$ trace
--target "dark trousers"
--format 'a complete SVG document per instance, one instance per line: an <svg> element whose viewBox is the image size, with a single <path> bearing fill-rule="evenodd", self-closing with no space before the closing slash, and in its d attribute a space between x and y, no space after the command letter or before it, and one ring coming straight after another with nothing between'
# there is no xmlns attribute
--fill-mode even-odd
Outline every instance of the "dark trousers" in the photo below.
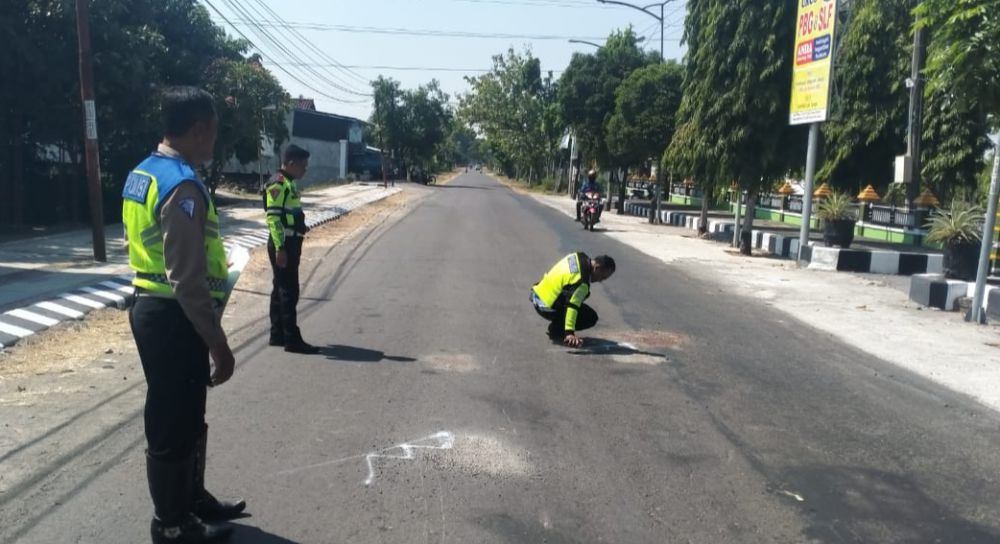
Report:
<svg viewBox="0 0 1000 544"><path fill-rule="evenodd" d="M195 453L196 446L205 430L205 413L207 389L210 375L209 350L176 300L149 296L137 296L129 314L130 323L147 384L147 392L144 413L145 432L149 456L160 461L173 462L184 460Z"/></svg>
<svg viewBox="0 0 1000 544"><path fill-rule="evenodd" d="M291 342L301 340L301 335L297 323L297 312L296 307L300 296L299 269L302 247L302 237L293 238L289 237L285 241L284 249L287 255L287 265L283 268L279 268L276 263L276 251L272 241L268 241L268 252L273 274L272 290L270 302L271 337Z"/></svg>
<svg viewBox="0 0 1000 544"><path fill-rule="evenodd" d="M553 336L564 333L566 312L567 308L565 299L561 298L557 300L552 309L543 309L533 304L537 313L542 317L550 322L548 329L549 334ZM586 330L595 326L599 320L599 316L593 308L586 304L582 304L578 312L576 324L576 331Z"/></svg>

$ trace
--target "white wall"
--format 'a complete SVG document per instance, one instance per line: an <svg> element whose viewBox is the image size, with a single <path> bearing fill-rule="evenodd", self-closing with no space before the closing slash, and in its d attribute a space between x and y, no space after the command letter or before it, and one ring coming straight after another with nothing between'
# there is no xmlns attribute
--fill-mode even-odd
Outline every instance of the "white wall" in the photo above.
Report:
<svg viewBox="0 0 1000 544"><path fill-rule="evenodd" d="M342 143L296 137L292 137L290 141L283 143L277 156L263 156L259 166L256 160L241 165L234 157L225 164L224 173L235 174L250 174L259 175L262 170L265 175L273 175L280 166L280 155L286 146L295 144L311 153L309 169L305 177L298 184L300 188L309 185L324 182L343 179L344 173L341 157ZM292 113L285 118L289 133L292 133ZM273 155L270 151L272 144L268 143L268 154Z"/></svg>

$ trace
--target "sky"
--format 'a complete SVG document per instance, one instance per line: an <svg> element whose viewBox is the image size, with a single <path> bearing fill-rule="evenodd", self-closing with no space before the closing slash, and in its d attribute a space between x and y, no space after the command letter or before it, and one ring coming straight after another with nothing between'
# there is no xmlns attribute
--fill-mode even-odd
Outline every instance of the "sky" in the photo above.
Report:
<svg viewBox="0 0 1000 544"><path fill-rule="evenodd" d="M541 62L543 73L552 70L558 78L574 52L593 52L593 46L568 42L572 38L602 43L610 32L632 26L640 36L646 36L644 48L659 50L659 22L653 17L628 7L601 4L596 0L202 0L214 18L233 37L242 32L264 56L265 64L293 97L315 98L318 110L367 119L372 109L368 82L382 75L400 81L404 88L414 88L435 78L453 99L469 89L464 77L478 75L492 66L492 57L512 47L519 51L527 47ZM674 0L665 6L665 57L680 60L684 50L680 42L686 0Z"/></svg>

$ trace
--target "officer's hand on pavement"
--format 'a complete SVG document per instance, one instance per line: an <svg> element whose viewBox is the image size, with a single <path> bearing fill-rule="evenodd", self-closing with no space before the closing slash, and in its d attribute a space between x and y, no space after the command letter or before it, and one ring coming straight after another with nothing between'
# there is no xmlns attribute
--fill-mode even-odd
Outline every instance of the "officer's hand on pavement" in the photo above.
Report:
<svg viewBox="0 0 1000 544"><path fill-rule="evenodd" d="M583 338L577 336L573 334L568 334L564 339L564 344L571 347L577 348L583 346L584 342Z"/></svg>
<svg viewBox="0 0 1000 544"><path fill-rule="evenodd" d="M287 253L284 249L277 251L276 258L276 263L279 268L285 268L287 265Z"/></svg>
<svg viewBox="0 0 1000 544"><path fill-rule="evenodd" d="M214 368L210 380L210 385L214 387L223 384L231 378L234 372L235 364L235 359L228 343L210 349L211 358L214 362Z"/></svg>

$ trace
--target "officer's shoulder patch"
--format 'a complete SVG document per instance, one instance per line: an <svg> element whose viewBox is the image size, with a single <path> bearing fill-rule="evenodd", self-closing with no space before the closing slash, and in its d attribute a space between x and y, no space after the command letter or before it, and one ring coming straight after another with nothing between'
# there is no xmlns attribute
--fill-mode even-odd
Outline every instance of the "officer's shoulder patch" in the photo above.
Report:
<svg viewBox="0 0 1000 544"><path fill-rule="evenodd" d="M148 175L133 171L127 177L123 190L122 196L126 199L135 201L144 205L148 197L148 192L153 179Z"/></svg>
<svg viewBox="0 0 1000 544"><path fill-rule="evenodd" d="M570 255L567 259L569 268L571 273L579 273L579 264L576 255Z"/></svg>
<svg viewBox="0 0 1000 544"><path fill-rule="evenodd" d="M280 195L281 191L282 190L280 186L273 186L270 190L270 195L272 199L276 199Z"/></svg>
<svg viewBox="0 0 1000 544"><path fill-rule="evenodd" d="M195 209L195 202L193 198L184 198L179 201L178 205L185 214L189 216L189 218L193 218Z"/></svg>

